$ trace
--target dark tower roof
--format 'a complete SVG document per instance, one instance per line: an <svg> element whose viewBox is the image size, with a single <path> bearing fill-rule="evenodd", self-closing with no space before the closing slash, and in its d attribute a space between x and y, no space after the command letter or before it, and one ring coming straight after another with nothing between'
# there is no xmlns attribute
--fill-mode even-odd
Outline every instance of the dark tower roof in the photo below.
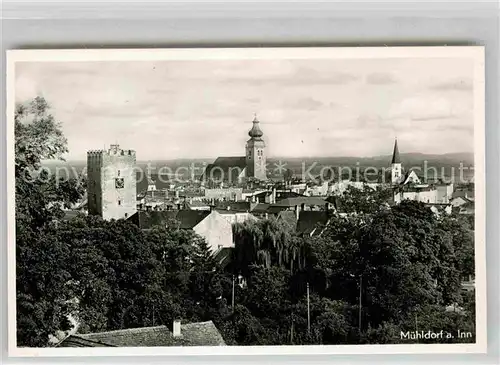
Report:
<svg viewBox="0 0 500 365"><path fill-rule="evenodd" d="M392 161L391 163L393 164L397 163L401 163L399 153L397 141L397 138L395 141L393 154Z"/></svg>
<svg viewBox="0 0 500 365"><path fill-rule="evenodd" d="M252 139L257 140L261 140L263 135L263 133L260 128L259 125L259 119L258 121L256 114L253 121L253 126L251 130L250 130L248 134Z"/></svg>

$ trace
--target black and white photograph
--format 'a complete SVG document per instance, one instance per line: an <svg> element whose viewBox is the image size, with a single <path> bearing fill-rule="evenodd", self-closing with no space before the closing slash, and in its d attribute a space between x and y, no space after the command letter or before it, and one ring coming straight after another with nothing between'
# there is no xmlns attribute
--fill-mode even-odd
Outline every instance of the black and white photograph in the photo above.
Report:
<svg viewBox="0 0 500 365"><path fill-rule="evenodd" d="M484 135L484 64L482 47L403 47L331 48L295 48L11 51L8 55L8 92L9 284L9 343L14 352L32 355L78 355L120 353L120 348L155 353L251 353L255 347L260 353L314 349L333 353L376 352L478 352L486 346Z"/></svg>

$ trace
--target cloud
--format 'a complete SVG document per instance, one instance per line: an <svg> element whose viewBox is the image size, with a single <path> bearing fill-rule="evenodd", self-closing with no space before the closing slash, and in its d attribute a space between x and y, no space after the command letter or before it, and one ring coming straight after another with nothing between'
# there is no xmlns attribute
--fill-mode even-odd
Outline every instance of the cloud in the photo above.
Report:
<svg viewBox="0 0 500 365"><path fill-rule="evenodd" d="M407 119L421 121L436 119L446 119L454 116L452 106L450 100L444 97L436 98L425 96L416 96L403 99L401 102L394 104L392 108L390 108L388 115L388 119Z"/></svg>
<svg viewBox="0 0 500 365"><path fill-rule="evenodd" d="M446 113L440 114L436 113L438 114L429 114L413 116L411 118L412 121L432 121L439 120L450 119L455 117L455 115L451 113Z"/></svg>
<svg viewBox="0 0 500 365"><path fill-rule="evenodd" d="M470 91L473 89L473 85L472 80L464 78L465 79L458 79L446 82L435 84L430 87L432 90L449 91L447 90L456 91Z"/></svg>
<svg viewBox="0 0 500 365"><path fill-rule="evenodd" d="M390 73L372 73L368 75L367 75L365 80L367 84L378 85L383 85L396 83L397 81L394 75Z"/></svg>
<svg viewBox="0 0 500 365"><path fill-rule="evenodd" d="M472 70L469 64L450 64L441 60L407 59L409 60L306 60L190 61L79 63L33 63L16 67L16 96L42 93L53 106L55 117L62 122L72 156L84 156L87 149L118 141L137 150L141 158L207 156L243 153L254 112L258 114L271 155L369 155L385 153L396 134L427 151L454 151L463 147L453 141L467 141L473 128L472 117L473 103L470 93L444 90L465 90L472 85L466 81ZM392 85L380 92L383 84Z"/></svg>
<svg viewBox="0 0 500 365"><path fill-rule="evenodd" d="M284 103L284 107L286 108L295 109L310 110L310 111L319 109L320 108L324 105L323 102L317 100L311 97L305 97L303 98L290 100L286 100Z"/></svg>

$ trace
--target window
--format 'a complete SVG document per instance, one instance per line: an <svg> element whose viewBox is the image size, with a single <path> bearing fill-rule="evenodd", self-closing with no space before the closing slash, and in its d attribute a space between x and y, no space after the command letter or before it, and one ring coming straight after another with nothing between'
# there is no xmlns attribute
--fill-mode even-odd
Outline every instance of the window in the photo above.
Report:
<svg viewBox="0 0 500 365"><path fill-rule="evenodd" d="M121 200L118 200L118 205L121 206Z"/></svg>
<svg viewBox="0 0 500 365"><path fill-rule="evenodd" d="M116 189L120 189L124 188L124 179L122 178L116 178L115 181L115 187Z"/></svg>

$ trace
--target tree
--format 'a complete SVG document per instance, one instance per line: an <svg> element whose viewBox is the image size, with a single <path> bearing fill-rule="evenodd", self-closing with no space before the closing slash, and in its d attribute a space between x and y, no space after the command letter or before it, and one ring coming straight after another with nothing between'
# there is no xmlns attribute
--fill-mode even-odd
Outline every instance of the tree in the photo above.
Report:
<svg viewBox="0 0 500 365"><path fill-rule="evenodd" d="M363 188L358 188L354 186L350 185L338 199L343 212L347 213L366 214L372 214L386 207L393 196L393 192L391 189L383 187L378 187L374 189L364 183Z"/></svg>
<svg viewBox="0 0 500 365"><path fill-rule="evenodd" d="M60 158L67 151L66 142L59 124L50 113L50 108L44 98L36 97L32 102L17 105L15 115L15 174L16 188L15 192L16 226L16 260L17 320L17 337L19 346L42 346L47 344L49 335L69 326L67 315L71 313L71 292L66 283L70 276L64 264L68 259L69 251L63 242L55 240L53 223L63 215L62 207L77 201L83 195L83 186L75 179L64 181L58 181L45 170L40 170L42 160Z"/></svg>
<svg viewBox="0 0 500 365"><path fill-rule="evenodd" d="M309 247L308 242L294 234L290 229L286 222L272 218L255 221L246 221L242 223L238 223L233 226L233 233L235 244L235 248L234 257L237 270L247 277L250 273L251 267L256 265L268 268L275 265L287 268L288 270L297 271L306 267L309 254Z"/></svg>

